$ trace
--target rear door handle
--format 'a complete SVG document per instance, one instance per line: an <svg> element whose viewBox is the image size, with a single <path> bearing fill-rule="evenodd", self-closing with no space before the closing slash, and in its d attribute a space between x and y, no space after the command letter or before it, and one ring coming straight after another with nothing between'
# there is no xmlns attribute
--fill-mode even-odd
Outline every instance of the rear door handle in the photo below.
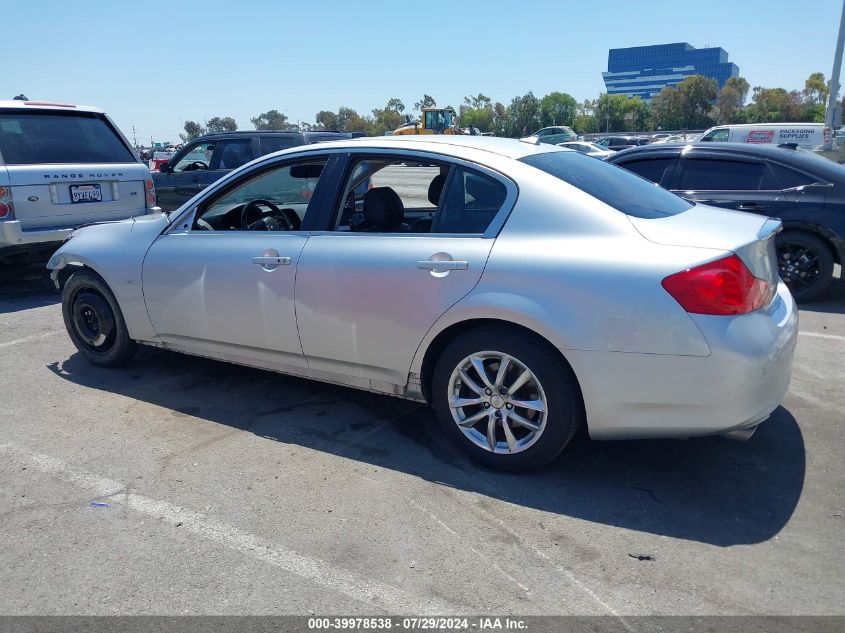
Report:
<svg viewBox="0 0 845 633"><path fill-rule="evenodd" d="M283 256L256 256L252 258L252 263L262 266L263 270L270 271L274 270L279 266L291 265L291 258Z"/></svg>
<svg viewBox="0 0 845 633"><path fill-rule="evenodd" d="M749 211L764 211L768 209L768 206L756 203L743 203L738 206L738 210Z"/></svg>
<svg viewBox="0 0 845 633"><path fill-rule="evenodd" d="M469 265L467 261L455 260L435 261L437 260L422 260L417 262L417 269L423 269L440 271L455 270L464 270L468 269Z"/></svg>

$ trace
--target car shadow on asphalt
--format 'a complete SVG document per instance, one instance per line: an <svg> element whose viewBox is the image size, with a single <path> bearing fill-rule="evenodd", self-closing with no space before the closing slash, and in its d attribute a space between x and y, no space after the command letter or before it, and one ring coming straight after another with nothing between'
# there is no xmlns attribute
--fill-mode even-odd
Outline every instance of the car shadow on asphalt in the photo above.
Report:
<svg viewBox="0 0 845 633"><path fill-rule="evenodd" d="M803 310L814 312L825 313L845 314L845 277L837 279L834 279L826 291L821 295L817 301L799 304L799 307Z"/></svg>
<svg viewBox="0 0 845 633"><path fill-rule="evenodd" d="M144 347L126 369L112 370L91 366L78 353L63 361L47 365L56 375L79 385L126 396L174 411L174 424L180 414L250 432L268 440L293 444L424 478L422 479L534 509L643 532L723 546L764 542L778 534L790 518L801 495L805 474L805 445L797 422L788 410L780 406L747 443L716 437L679 440L592 442L582 430L554 463L539 471L516 475L492 471L476 466L438 435L433 411L427 406L375 394ZM214 401L221 394L233 394L223 402Z"/></svg>
<svg viewBox="0 0 845 633"><path fill-rule="evenodd" d="M55 304L61 300L61 296L56 290L50 278L44 262L25 265L11 265L0 263L0 314L16 312L38 307Z"/></svg>

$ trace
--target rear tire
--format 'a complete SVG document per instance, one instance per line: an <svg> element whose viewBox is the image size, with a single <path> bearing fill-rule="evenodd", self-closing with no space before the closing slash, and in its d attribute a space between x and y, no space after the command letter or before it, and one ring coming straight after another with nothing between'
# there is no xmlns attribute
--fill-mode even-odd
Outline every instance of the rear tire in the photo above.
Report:
<svg viewBox="0 0 845 633"><path fill-rule="evenodd" d="M803 231L784 231L776 237L776 246L778 261L779 274L789 288L795 300L800 303L814 300L822 294L831 283L833 272L833 256L831 250L820 238Z"/></svg>
<svg viewBox="0 0 845 633"><path fill-rule="evenodd" d="M583 418L583 406L577 380L569 367L543 342L530 335L503 327L486 326L462 334L446 347L439 358L433 374L432 397L441 431L474 461L495 469L517 472L539 468L556 458L573 436Z"/></svg>
<svg viewBox="0 0 845 633"><path fill-rule="evenodd" d="M65 283L62 294L62 312L65 325L71 340L82 355L91 363L99 366L116 367L125 365L134 355L137 345L130 337L117 301L105 282L98 275L86 270L82 270L72 274Z"/></svg>

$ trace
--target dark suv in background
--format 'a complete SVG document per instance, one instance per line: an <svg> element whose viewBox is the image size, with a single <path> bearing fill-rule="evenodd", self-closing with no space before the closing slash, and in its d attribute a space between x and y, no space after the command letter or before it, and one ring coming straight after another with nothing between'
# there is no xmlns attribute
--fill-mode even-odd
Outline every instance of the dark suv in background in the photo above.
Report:
<svg viewBox="0 0 845 633"><path fill-rule="evenodd" d="M807 151L772 146L709 142L697 144L656 144L625 150L606 158L611 162L636 173L691 201L779 218L783 221L783 230L775 237L780 275L798 302L811 301L823 293L831 282L834 263L842 264L845 254L845 167Z"/></svg>
<svg viewBox="0 0 845 633"><path fill-rule="evenodd" d="M350 138L349 134L334 132L237 131L204 135L187 144L169 161L161 165L153 177L158 197L158 204L165 211L171 211L179 207L202 190L232 170L260 156L296 146L334 140Z"/></svg>

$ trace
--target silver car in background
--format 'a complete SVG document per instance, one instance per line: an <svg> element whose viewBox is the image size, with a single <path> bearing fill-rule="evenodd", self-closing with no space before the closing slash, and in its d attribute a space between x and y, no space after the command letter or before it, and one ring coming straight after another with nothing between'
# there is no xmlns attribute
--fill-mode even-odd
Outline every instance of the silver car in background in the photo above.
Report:
<svg viewBox="0 0 845 633"><path fill-rule="evenodd" d="M154 211L156 201L151 172L137 157L127 140L101 109L89 106L16 100L0 102L0 264L44 257L57 248L75 227L93 222L117 220Z"/></svg>
<svg viewBox="0 0 845 633"><path fill-rule="evenodd" d="M170 215L155 215L81 229L49 261L55 281L63 287L63 314L69 335L83 356L98 366L124 364L141 343L432 403L442 431L475 460L492 467L519 471L541 466L557 456L583 422L594 439L677 437L717 434L745 437L781 403L789 382L797 330L797 309L785 285L778 280L772 240L781 223L764 217L694 205L620 168L555 146L489 137L366 138L292 149L258 159L238 169Z"/></svg>

